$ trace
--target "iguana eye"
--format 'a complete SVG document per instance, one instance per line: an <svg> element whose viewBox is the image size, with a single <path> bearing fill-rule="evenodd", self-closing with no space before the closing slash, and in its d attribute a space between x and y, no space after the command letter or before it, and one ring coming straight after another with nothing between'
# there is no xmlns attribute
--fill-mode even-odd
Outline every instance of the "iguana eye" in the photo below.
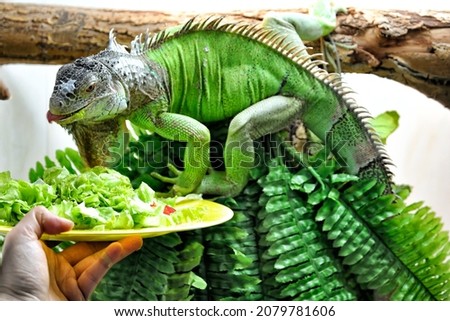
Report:
<svg viewBox="0 0 450 321"><path fill-rule="evenodd" d="M93 83L87 87L85 91L88 93L92 92L95 88L95 83Z"/></svg>

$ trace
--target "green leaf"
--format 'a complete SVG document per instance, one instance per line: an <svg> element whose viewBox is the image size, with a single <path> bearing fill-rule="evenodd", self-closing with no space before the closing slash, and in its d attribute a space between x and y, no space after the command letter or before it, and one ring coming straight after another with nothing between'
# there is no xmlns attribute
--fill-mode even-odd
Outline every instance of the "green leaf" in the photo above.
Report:
<svg viewBox="0 0 450 321"><path fill-rule="evenodd" d="M398 128L399 124L399 120L400 116L396 111L387 111L383 113L370 120L371 124L380 137L381 141L385 144L388 137Z"/></svg>
<svg viewBox="0 0 450 321"><path fill-rule="evenodd" d="M194 273L191 272L190 275L190 284L194 287L202 290L206 289L207 285L207 283L200 277Z"/></svg>
<svg viewBox="0 0 450 321"><path fill-rule="evenodd" d="M234 198L220 198L236 211L233 219L221 225L188 233L172 234L146 240L143 248L112 268L96 291L95 299L116 300L356 300L388 299L393 300L448 300L450 296L450 246L448 234L442 230L442 223L432 211L421 203L408 204L405 200L410 192L409 186L394 186L395 195L384 194L384 186L373 179L361 179L343 172L336 161L322 150L306 157L282 146L279 151L256 149L262 166L252 171L251 179L245 191ZM129 177L135 189L143 181L157 191L167 188L167 184L150 180L151 171L164 172L167 161L182 160L182 153L168 152L161 137L146 133L131 143L118 170ZM15 210L24 211L29 204L12 201L21 193L28 199L44 199L45 192L33 194L27 187L7 180L0 187L9 198L0 209L0 218L10 216ZM383 141L398 125L398 114L386 113L375 121L374 126L385 131ZM79 180L80 194L85 195L89 191L88 182ZM107 201L122 209L125 205L120 198ZM91 204L102 200L88 194L84 199ZM42 178L43 164L34 173L35 179ZM67 152L64 161L69 160L73 169L78 168ZM212 136L218 132L217 128L211 128ZM140 198L147 199L145 188Z"/></svg>
<svg viewBox="0 0 450 321"><path fill-rule="evenodd" d="M260 257L262 285L266 299L285 300L323 300L346 299L350 300L355 298L354 292L343 282L344 278L341 274L342 268L340 262L335 260L331 250L331 246L323 236L318 225L314 220L314 213L310 204L306 204L302 199L307 198L313 189L303 187L307 185L317 185L309 171L301 170L297 173L287 175L282 178L278 175L278 179L260 180L259 184L265 184L263 192L270 191L270 194L263 195L260 199L260 204L265 204L264 210L258 214L259 234L260 239L259 244L260 251L264 251ZM283 165L269 167L269 175L280 172ZM320 193L326 195L316 198L318 203L321 197L327 197L323 188L319 188Z"/></svg>

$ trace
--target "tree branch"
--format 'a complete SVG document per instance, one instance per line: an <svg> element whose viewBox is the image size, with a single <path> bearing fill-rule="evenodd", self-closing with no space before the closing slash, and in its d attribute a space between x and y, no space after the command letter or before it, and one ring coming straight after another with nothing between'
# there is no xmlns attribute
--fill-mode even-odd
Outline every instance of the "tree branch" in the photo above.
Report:
<svg viewBox="0 0 450 321"><path fill-rule="evenodd" d="M372 73L412 86L450 108L450 12L436 12L420 13L401 11L392 11L358 10L350 8L346 14L339 15L336 31L329 37L336 43L343 71ZM160 12L115 10L4 3L0 3L0 52L0 64L13 63L35 63L58 64L69 62L79 57L94 54L105 48L110 29L114 27L119 42L127 44L137 35L147 30L155 32L184 22L195 15L187 13L180 15ZM261 21L266 11L240 12L213 13L217 16L222 14L227 16L227 21L245 21L254 23ZM320 50L320 42L309 43L315 53ZM306 12L305 8L291 11Z"/></svg>
<svg viewBox="0 0 450 321"><path fill-rule="evenodd" d="M330 36L336 43L347 45L338 49L343 71L363 73L372 73L404 83L439 101L450 108L450 12L434 12L420 13L401 11L390 12L386 11L359 11L352 9L345 15L339 16L336 31Z"/></svg>

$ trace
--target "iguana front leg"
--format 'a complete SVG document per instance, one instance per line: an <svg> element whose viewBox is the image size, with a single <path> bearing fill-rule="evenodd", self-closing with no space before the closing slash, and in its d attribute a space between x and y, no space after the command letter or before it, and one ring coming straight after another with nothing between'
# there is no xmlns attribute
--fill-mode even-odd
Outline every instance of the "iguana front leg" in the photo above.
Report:
<svg viewBox="0 0 450 321"><path fill-rule="evenodd" d="M300 117L302 109L302 104L300 100L291 97L277 96L273 96L257 103L247 108L235 116L231 121L224 150L224 154L225 172L213 172L205 176L200 185L194 192L204 194L208 194L228 196L233 196L237 194L244 188L248 181L249 175L249 171L255 166L255 162L253 140L261 137L267 134L279 131L286 127L292 120Z"/></svg>
<svg viewBox="0 0 450 321"><path fill-rule="evenodd" d="M206 172L209 167L209 157L210 133L207 127L198 121L190 117L184 115L166 112L161 112L151 120L148 116L141 115L132 119L132 122L141 127L153 131L161 136L170 140L186 142L186 146L184 158L184 171L176 171L172 165L168 167L177 175L174 177L165 177L156 173L152 173L153 176L165 182L174 184L171 194L184 195L193 191L200 183Z"/></svg>

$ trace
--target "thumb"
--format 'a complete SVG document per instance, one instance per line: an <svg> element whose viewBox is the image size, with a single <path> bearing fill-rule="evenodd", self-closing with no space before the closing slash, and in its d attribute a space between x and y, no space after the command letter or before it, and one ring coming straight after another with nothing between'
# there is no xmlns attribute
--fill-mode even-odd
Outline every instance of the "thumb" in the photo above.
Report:
<svg viewBox="0 0 450 321"><path fill-rule="evenodd" d="M18 236L24 237L28 239L40 239L43 233L56 234L70 230L74 226L73 222L55 215L42 206L37 206L24 216L19 222L11 231L7 236L11 237Z"/></svg>

